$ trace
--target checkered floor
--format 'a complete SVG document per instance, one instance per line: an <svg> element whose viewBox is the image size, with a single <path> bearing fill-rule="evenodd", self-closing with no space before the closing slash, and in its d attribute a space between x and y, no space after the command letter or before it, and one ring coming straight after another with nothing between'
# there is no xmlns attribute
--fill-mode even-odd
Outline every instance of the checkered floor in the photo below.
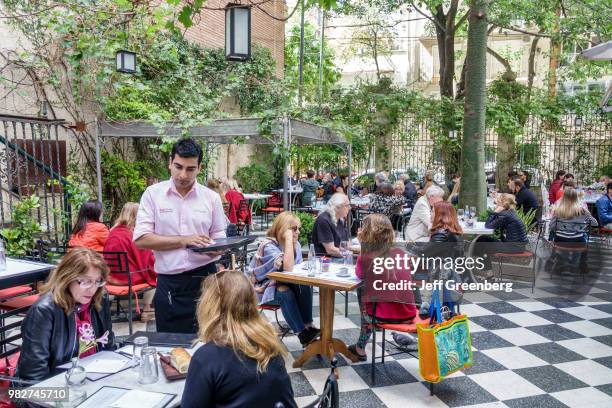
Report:
<svg viewBox="0 0 612 408"><path fill-rule="evenodd" d="M352 364L339 355L340 406L348 407L479 407L612 407L612 250L606 249L589 255L590 273L584 281L578 276L568 273L552 276L540 271L533 295L530 284L515 283L513 292L468 293L460 310L469 317L473 349L473 367L450 377L435 385L434 396L430 396L428 384L421 381L418 369L418 360L406 354L386 358L385 364L377 363L376 387L370 383L370 362ZM296 335L283 339L289 353L286 363L298 405L303 406L311 402L322 389L329 370L328 361L313 359L299 369L292 368L293 361L302 351ZM359 332L359 310L355 294L350 295L348 318L344 316L344 297L337 293L333 335L351 345L357 340ZM318 295L314 297L315 324L319 322ZM145 328L137 322L136 330ZM377 356L382 351L377 343ZM149 324L148 330L154 329L154 324ZM371 355L371 344L366 351ZM273 321L273 314L267 316Z"/></svg>

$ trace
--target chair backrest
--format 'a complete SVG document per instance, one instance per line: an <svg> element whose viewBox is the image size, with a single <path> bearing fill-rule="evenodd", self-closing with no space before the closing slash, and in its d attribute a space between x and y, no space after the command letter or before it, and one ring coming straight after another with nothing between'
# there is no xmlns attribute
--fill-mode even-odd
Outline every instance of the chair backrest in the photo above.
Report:
<svg viewBox="0 0 612 408"><path fill-rule="evenodd" d="M589 222L576 222L557 220L553 233L557 233L559 231L572 231L576 233L582 233L586 238L587 242L590 235L591 226Z"/></svg>
<svg viewBox="0 0 612 408"><path fill-rule="evenodd" d="M247 200L245 199L241 199L239 203L237 214L238 220L250 225L251 223L251 215Z"/></svg>
<svg viewBox="0 0 612 408"><path fill-rule="evenodd" d="M106 263L109 268L111 273L116 274L127 274L128 286L132 287L132 281L130 272L129 267L127 252L119 251L115 252L109 251L98 252L104 257Z"/></svg>
<svg viewBox="0 0 612 408"><path fill-rule="evenodd" d="M229 217L231 213L231 202L227 201L222 204L223 205L223 209L226 216L226 217L230 218Z"/></svg>
<svg viewBox="0 0 612 408"><path fill-rule="evenodd" d="M339 399L339 392L338 381L335 375L335 370L337 366L338 360L334 357L331 362L331 372L326 381L322 394L312 403L304 407L307 408L340 408Z"/></svg>

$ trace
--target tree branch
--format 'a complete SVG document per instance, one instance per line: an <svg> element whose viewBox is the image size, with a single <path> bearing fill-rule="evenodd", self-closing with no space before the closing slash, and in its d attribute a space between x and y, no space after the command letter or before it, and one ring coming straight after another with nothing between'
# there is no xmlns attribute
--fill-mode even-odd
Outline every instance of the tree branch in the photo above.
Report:
<svg viewBox="0 0 612 408"><path fill-rule="evenodd" d="M437 20L424 12L419 8L416 5L414 1L410 2L415 11L416 11L423 16L432 22L441 30L445 32L446 32L445 27L440 24Z"/></svg>
<svg viewBox="0 0 612 408"><path fill-rule="evenodd" d="M454 31L455 31L465 22L466 22L469 15L469 11L467 11L457 22L455 25Z"/></svg>
<svg viewBox="0 0 612 408"><path fill-rule="evenodd" d="M488 46L487 47L487 52L490 54L498 61L503 65L507 73L508 72L513 72L512 68L510 64L507 59L504 58L499 54Z"/></svg>
<svg viewBox="0 0 612 408"><path fill-rule="evenodd" d="M518 28L519 27L510 26L506 26L498 23L494 21L488 20L488 22L492 24L494 26L507 29L513 31L525 34L532 36L547 38L553 37L549 34L539 32L538 33L532 32Z"/></svg>

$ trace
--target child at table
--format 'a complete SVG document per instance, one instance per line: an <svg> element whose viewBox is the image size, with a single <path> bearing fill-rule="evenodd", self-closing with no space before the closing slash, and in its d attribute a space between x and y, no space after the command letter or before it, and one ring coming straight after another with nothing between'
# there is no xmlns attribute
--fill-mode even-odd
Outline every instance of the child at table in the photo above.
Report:
<svg viewBox="0 0 612 408"><path fill-rule="evenodd" d="M306 346L320 335L320 330L313 326L312 309L312 287L304 285L286 284L278 285L273 281L267 278L268 273L275 272L292 271L295 265L302 263L301 246L299 242L300 221L292 212L283 212L276 217L265 238L261 243L247 270L247 274L254 287L261 304L270 303L280 304L281 310L286 321L293 332L298 335L301 345Z"/></svg>
<svg viewBox="0 0 612 408"><path fill-rule="evenodd" d="M357 343L349 346L349 350L358 357L360 361L367 361L365 348L370 339L372 332L372 316L375 312L376 320L391 323L408 323L413 320L417 312L414 302L414 296L411 290L378 290L380 284L375 284L373 279L386 283L411 282L412 278L410 267L385 269L380 275L373 268L379 262L375 259L403 257L406 253L398 248L392 247L395 235L393 227L388 217L381 214L370 214L364 218L362 226L359 230L358 237L361 244L361 255L357 258L356 275L364 281L364 287L360 287L357 292L361 315L361 331ZM376 308L374 312L373 300L376 300Z"/></svg>
<svg viewBox="0 0 612 408"><path fill-rule="evenodd" d="M32 305L23 321L21 329L22 343L16 376L26 380L40 381L55 374L58 366L68 362L74 357L85 357L101 350L114 348L114 336L111 323L109 302L103 288L109 273L106 263L101 255L91 249L79 247L68 252L51 275L38 301Z"/></svg>
<svg viewBox="0 0 612 408"><path fill-rule="evenodd" d="M197 318L199 326L198 339L205 344L196 351L190 363L181 403L181 407L273 407L280 402L286 408L296 408L290 379L286 371L284 357L286 353L285 348L276 335L274 328L259 312L255 293L247 278L237 271L223 271L209 276L205 279L197 310Z"/></svg>

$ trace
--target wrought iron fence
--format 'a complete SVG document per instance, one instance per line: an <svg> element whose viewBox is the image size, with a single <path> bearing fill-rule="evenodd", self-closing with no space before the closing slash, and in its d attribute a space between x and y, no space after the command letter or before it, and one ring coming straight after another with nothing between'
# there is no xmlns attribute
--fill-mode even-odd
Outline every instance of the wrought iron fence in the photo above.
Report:
<svg viewBox="0 0 612 408"><path fill-rule="evenodd" d="M516 137L515 151L516 155L515 168L530 171L534 181L549 182L557 170L562 169L574 174L579 184L589 184L595 180L604 167L612 165L612 116L599 113L594 113L584 117L568 114L564 116L554 126L537 117L530 117L526 122L520 135ZM407 172L419 177L427 170L432 170L439 181L443 181L446 168L443 155L443 150L436 138L436 124L410 114L404 117L392 137L392 168ZM493 129L487 127L485 139L485 172L495 172L497 165L497 156L498 136ZM455 135L460 146L462 134L458 130Z"/></svg>
<svg viewBox="0 0 612 408"><path fill-rule="evenodd" d="M64 128L64 120L53 120L7 115L0 115L0 222L2 226L9 226L12 220L12 212L18 202L23 198L34 195L39 197L40 205L33 214L42 228L44 237L58 241L69 231L70 207L67 198L66 184L67 158L67 132L72 130Z"/></svg>

